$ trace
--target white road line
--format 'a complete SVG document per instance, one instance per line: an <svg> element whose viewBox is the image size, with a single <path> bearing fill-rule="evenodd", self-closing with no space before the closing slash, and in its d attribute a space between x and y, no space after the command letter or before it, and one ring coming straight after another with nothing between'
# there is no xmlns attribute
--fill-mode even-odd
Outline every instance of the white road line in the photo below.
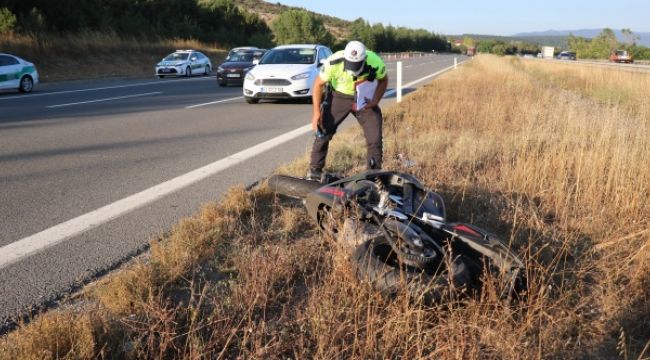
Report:
<svg viewBox="0 0 650 360"><path fill-rule="evenodd" d="M310 124L298 128L279 136L197 169L107 205L4 246L0 248L0 269L10 265L73 237L83 233L162 198L166 196L223 171L280 145L306 134L312 130ZM403 87L408 87L431 78L452 68L453 66L408 83ZM395 90L386 91L385 96L390 96Z"/></svg>
<svg viewBox="0 0 650 360"><path fill-rule="evenodd" d="M64 94L95 91L115 89L134 87L151 85L158 84L158 85L173 84L179 81L213 80L216 76L207 77L184 79L165 81L162 80L150 82L140 83L124 85L119 85L102 87L85 89L69 90L52 92L44 93L32 93L25 95L20 95L4 97L0 97L0 101L4 100L21 99L36 97L55 95Z"/></svg>
<svg viewBox="0 0 650 360"><path fill-rule="evenodd" d="M229 98L211 102L194 105L184 107L186 108L184 109L191 109L206 106L221 103L245 98L242 96L237 97Z"/></svg>
<svg viewBox="0 0 650 360"><path fill-rule="evenodd" d="M57 244L67 239L85 232L127 213L142 207L161 198L209 177L260 154L264 153L275 147L305 134L311 131L311 124L301 127L269 140L197 169L105 206L35 234L0 248L0 269L44 249Z"/></svg>
<svg viewBox="0 0 650 360"><path fill-rule="evenodd" d="M106 98L79 102L63 104L56 105L46 106L46 108L57 108L85 104L101 102L131 98L147 96L154 95L162 94L162 92L148 92L150 93L145 93L129 95L116 97Z"/></svg>

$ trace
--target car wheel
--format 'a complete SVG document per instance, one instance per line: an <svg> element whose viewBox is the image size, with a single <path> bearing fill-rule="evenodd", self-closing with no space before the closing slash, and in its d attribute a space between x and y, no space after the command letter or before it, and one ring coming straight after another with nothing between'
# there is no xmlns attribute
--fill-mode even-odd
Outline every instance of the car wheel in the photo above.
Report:
<svg viewBox="0 0 650 360"><path fill-rule="evenodd" d="M192 71L190 67L188 66L186 69L186 74L185 74L188 78L192 76Z"/></svg>
<svg viewBox="0 0 650 360"><path fill-rule="evenodd" d="M205 76L209 76L211 74L211 70L210 65L206 65L205 68L204 76L205 74Z"/></svg>
<svg viewBox="0 0 650 360"><path fill-rule="evenodd" d="M246 97L246 102L249 104L257 104L259 101L259 99L248 97Z"/></svg>
<svg viewBox="0 0 650 360"><path fill-rule="evenodd" d="M164 78L164 75L158 75L158 78Z"/></svg>
<svg viewBox="0 0 650 360"><path fill-rule="evenodd" d="M227 85L226 81L218 81L218 85L221 87L225 87Z"/></svg>
<svg viewBox="0 0 650 360"><path fill-rule="evenodd" d="M28 75L27 75L22 78L21 77L19 91L22 93L30 93L33 89L33 79Z"/></svg>

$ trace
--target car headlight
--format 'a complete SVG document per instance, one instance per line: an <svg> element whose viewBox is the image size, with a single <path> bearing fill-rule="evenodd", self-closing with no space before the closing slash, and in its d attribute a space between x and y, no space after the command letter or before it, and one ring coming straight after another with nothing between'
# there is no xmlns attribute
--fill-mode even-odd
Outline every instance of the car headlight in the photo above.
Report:
<svg viewBox="0 0 650 360"><path fill-rule="evenodd" d="M291 77L292 80L299 80L309 78L309 76L312 74L309 72L305 72Z"/></svg>
<svg viewBox="0 0 650 360"><path fill-rule="evenodd" d="M246 80L254 80L255 78L255 76L250 72L248 72L245 77Z"/></svg>
<svg viewBox="0 0 650 360"><path fill-rule="evenodd" d="M224 71L224 67L223 69L220 65L217 69L217 71L222 72Z"/></svg>

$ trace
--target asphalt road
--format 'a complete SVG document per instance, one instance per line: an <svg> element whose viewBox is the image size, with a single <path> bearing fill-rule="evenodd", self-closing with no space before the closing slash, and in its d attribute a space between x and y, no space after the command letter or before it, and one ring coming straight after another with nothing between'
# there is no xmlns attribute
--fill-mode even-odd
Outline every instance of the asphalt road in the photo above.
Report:
<svg viewBox="0 0 650 360"><path fill-rule="evenodd" d="M572 65L587 66L595 67L614 68L618 70L622 70L636 72L650 72L650 65L643 64L637 63L630 64L622 63L613 63L606 61L582 60L575 60L573 61L569 60L549 59L527 58L524 57L523 59L531 61L551 61L557 63Z"/></svg>
<svg viewBox="0 0 650 360"><path fill-rule="evenodd" d="M310 119L311 105L293 102L264 102L254 105L246 104L241 95L241 87L219 88L213 76L196 78L123 80L42 84L31 94L0 93L0 237L0 320L4 321L56 302L61 296L113 268L143 249L149 241L169 230L178 220L197 212L202 203L218 200L229 187L240 184L248 186L266 176L279 165L305 153L311 146L311 135L303 129ZM432 80L428 76L453 65L454 55L440 55L403 60L403 83L411 90ZM381 105L386 108L394 101L395 59L386 62L389 68L389 94ZM60 240L19 257L13 247L27 240L41 247L54 239ZM300 128L295 136L255 152L245 150ZM349 127L357 122L351 117L346 122ZM85 226L79 223L78 219L85 219ZM197 170L209 164L209 169Z"/></svg>

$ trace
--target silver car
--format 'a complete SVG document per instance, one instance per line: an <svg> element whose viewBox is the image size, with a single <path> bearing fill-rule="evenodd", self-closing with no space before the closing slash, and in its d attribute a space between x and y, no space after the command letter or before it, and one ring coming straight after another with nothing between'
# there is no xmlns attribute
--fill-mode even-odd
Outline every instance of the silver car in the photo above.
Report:
<svg viewBox="0 0 650 360"><path fill-rule="evenodd" d="M177 50L163 59L156 65L155 69L156 75L161 78L168 76L181 76L190 77L197 74L204 75L210 75L212 71L212 65L210 59L202 53L194 50Z"/></svg>

